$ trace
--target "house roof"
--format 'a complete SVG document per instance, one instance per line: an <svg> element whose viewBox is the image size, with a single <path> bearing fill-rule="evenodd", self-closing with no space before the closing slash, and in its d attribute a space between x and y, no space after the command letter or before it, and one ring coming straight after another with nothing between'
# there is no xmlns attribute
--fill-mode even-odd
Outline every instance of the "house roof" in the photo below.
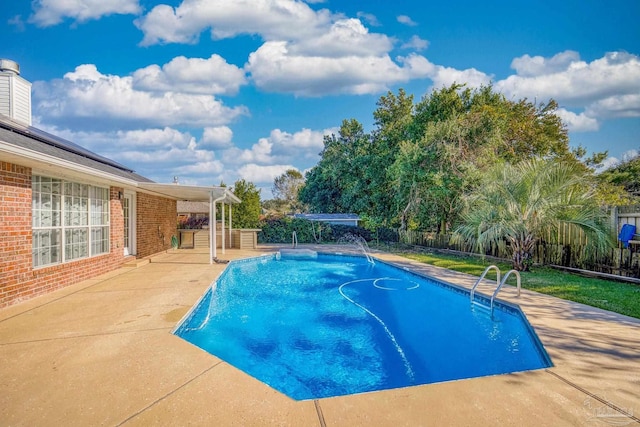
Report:
<svg viewBox="0 0 640 427"><path fill-rule="evenodd" d="M359 215L351 213L344 214L343 212L338 214L295 214L294 217L314 221L347 221L360 220Z"/></svg>
<svg viewBox="0 0 640 427"><path fill-rule="evenodd" d="M215 200L227 203L238 203L242 202L229 189L222 187L190 186L157 183L112 160L90 151L72 142L11 119L0 113L0 153L2 160L30 167L37 173L51 173L72 179L87 178L111 185L115 184L178 200L206 201Z"/></svg>
<svg viewBox="0 0 640 427"><path fill-rule="evenodd" d="M136 173L131 169L90 151L78 145L33 127L22 124L0 114L0 150L7 159L13 160L31 167L57 170L66 167L81 173L84 169L103 173L105 178L119 179L132 182L152 182L151 180Z"/></svg>

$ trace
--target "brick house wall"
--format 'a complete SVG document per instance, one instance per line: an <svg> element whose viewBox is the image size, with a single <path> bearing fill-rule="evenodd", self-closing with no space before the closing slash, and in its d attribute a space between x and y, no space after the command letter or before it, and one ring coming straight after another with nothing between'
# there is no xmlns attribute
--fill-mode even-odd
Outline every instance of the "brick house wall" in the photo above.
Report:
<svg viewBox="0 0 640 427"><path fill-rule="evenodd" d="M138 192L137 195L137 224L136 231L137 249L136 258L143 258L164 251L171 249L171 237L176 234L177 216L177 202L174 200Z"/></svg>
<svg viewBox="0 0 640 427"><path fill-rule="evenodd" d="M30 168L4 162L0 162L0 303L0 307L6 306L17 298L22 298L32 292L38 292L34 290L35 283L32 271L32 237L31 228L32 224L31 199L31 172Z"/></svg>
<svg viewBox="0 0 640 427"><path fill-rule="evenodd" d="M31 189L32 171L27 167L0 161L0 308L8 306L82 281L118 268L122 265L124 258L124 228L122 202L118 197L123 188L110 187L110 253L41 268L33 270L32 249L32 193Z"/></svg>
<svg viewBox="0 0 640 427"><path fill-rule="evenodd" d="M115 257L119 267L123 262L124 260L124 214L123 203L120 197L124 192L124 189L120 187L110 187L110 240L110 254Z"/></svg>

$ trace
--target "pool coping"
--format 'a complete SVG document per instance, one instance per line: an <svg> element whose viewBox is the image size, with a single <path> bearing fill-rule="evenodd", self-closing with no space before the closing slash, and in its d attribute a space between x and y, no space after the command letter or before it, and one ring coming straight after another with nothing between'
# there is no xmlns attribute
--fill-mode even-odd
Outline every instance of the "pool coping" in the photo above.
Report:
<svg viewBox="0 0 640 427"><path fill-rule="evenodd" d="M226 266L206 264L206 254L191 250L175 250L153 257L150 263L136 268L128 267L29 301L0 310L0 385L0 418L5 425L152 425L307 425L330 426L374 425L549 425L628 425L640 423L640 320L525 290L518 299L514 287L504 286L499 299L520 307L556 366L547 369L309 401L294 401L170 333ZM419 263L392 254L374 253L381 260L469 289L477 278ZM238 259L276 251L279 246L262 246L255 251L227 250L226 258Z"/></svg>

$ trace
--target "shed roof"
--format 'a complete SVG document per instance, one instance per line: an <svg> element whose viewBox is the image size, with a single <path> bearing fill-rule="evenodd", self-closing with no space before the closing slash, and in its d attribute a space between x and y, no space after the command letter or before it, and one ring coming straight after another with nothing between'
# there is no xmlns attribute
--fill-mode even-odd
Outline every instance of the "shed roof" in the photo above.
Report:
<svg viewBox="0 0 640 427"><path fill-rule="evenodd" d="M313 221L347 221L360 220L359 215L351 213L338 213L334 214L295 214L294 217L299 218L305 219Z"/></svg>

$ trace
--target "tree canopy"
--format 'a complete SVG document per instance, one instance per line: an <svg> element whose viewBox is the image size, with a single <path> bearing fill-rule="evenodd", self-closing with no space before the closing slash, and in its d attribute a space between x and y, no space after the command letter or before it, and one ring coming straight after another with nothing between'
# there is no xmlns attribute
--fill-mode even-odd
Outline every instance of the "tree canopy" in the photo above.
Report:
<svg viewBox="0 0 640 427"><path fill-rule="evenodd" d="M288 169L285 173L275 178L272 192L282 209L292 213L299 213L301 207L298 195L300 190L304 184L304 177L297 169Z"/></svg>
<svg viewBox="0 0 640 427"><path fill-rule="evenodd" d="M630 202L637 201L640 196L640 155L632 158L602 172L599 176L600 180L604 183L622 187L630 197L618 204L624 204L624 201Z"/></svg>
<svg viewBox="0 0 640 427"><path fill-rule="evenodd" d="M239 205L235 205L233 209L233 223L236 228L257 228L259 221L261 212L260 197L260 190L252 183L242 179L235 182L233 189L234 194L242 201Z"/></svg>
<svg viewBox="0 0 640 427"><path fill-rule="evenodd" d="M307 173L305 184L298 197L313 212L353 212L367 217L374 223L403 230L413 229L442 232L451 231L460 220L463 196L481 184L483 176L496 164L538 158L554 159L579 165L589 174L591 170L580 158L581 152L570 149L567 129L557 114L558 104L553 100L536 104L525 99L509 100L489 86L472 89L458 83L427 94L417 103L401 89L396 94L389 92L380 98L373 113L374 129L370 134L365 133L362 124L354 119L344 120L337 135L326 136L320 162Z"/></svg>

